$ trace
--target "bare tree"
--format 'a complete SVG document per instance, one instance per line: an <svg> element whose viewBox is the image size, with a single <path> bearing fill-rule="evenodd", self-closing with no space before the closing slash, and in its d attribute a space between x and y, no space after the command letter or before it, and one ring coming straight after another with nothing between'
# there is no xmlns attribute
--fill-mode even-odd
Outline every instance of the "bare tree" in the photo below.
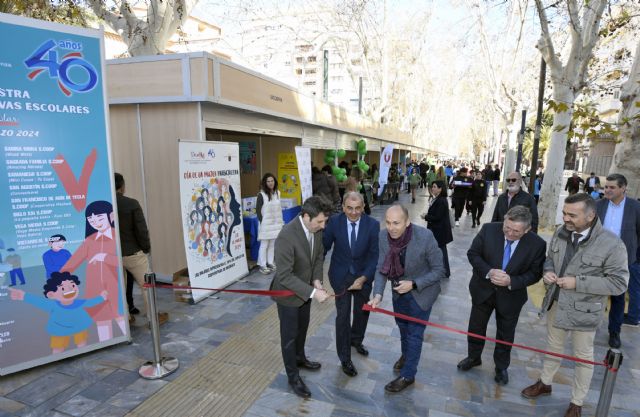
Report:
<svg viewBox="0 0 640 417"><path fill-rule="evenodd" d="M566 7L568 26L570 37L570 51L564 62L558 54L550 28L547 10L542 0L535 0L541 26L542 33L537 45L549 69L553 92L553 99L559 107L554 115L553 130L545 173L545 180L542 187L539 207L541 228L552 228L555 224L557 210L562 184L568 130L571 122L574 102L584 88L588 65L593 54L593 50L598 40L601 18L607 4L607 0L586 0L580 4L575 0L555 1L553 5L557 8Z"/></svg>
<svg viewBox="0 0 640 417"><path fill-rule="evenodd" d="M120 35L127 46L130 56L147 55L155 55L164 53L165 47L169 39L179 28L183 26L198 0L145 0L147 8L145 17L139 17L135 12L132 2L125 0L114 0L115 7L110 7L105 0L86 0L95 14L109 25Z"/></svg>

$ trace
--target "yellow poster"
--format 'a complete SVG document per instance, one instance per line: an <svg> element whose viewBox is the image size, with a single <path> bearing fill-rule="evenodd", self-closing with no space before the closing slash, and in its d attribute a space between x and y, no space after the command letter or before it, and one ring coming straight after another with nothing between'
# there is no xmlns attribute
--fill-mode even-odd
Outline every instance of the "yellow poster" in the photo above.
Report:
<svg viewBox="0 0 640 417"><path fill-rule="evenodd" d="M301 194L300 187L300 181L298 177L298 170L296 157L295 153L278 153L278 187L281 193L281 198L290 198L300 204L300 198Z"/></svg>

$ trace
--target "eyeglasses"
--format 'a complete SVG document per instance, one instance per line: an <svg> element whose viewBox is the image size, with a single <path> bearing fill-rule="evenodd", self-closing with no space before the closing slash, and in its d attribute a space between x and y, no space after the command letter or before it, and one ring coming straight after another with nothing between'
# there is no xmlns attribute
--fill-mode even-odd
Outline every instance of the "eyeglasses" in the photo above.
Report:
<svg viewBox="0 0 640 417"><path fill-rule="evenodd" d="M516 178L507 178L506 181L508 182L512 182L514 183L518 181L518 179Z"/></svg>

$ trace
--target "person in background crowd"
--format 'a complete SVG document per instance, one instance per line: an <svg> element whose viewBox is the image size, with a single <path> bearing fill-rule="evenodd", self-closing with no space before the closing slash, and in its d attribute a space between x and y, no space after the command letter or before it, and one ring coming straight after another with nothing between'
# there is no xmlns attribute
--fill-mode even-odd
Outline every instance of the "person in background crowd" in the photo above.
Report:
<svg viewBox="0 0 640 417"><path fill-rule="evenodd" d="M427 172L429 171L429 167L425 160L424 159L420 162L419 166L420 174L421 177L420 188L429 188L429 184L427 181Z"/></svg>
<svg viewBox="0 0 640 417"><path fill-rule="evenodd" d="M321 170L327 177L328 184L330 193L332 197L332 201L334 205L334 211L338 213L341 209L341 198L338 184L336 178L332 174L332 169L330 165L325 165Z"/></svg>
<svg viewBox="0 0 640 417"><path fill-rule="evenodd" d="M433 197L430 201L428 211L424 218L428 223L427 228L432 231L435 238L442 253L445 272L445 277L448 278L451 276L447 249L446 245L453 241L452 228L446 192L446 188L443 181L437 180L431 183L431 188L430 192Z"/></svg>
<svg viewBox="0 0 640 417"><path fill-rule="evenodd" d="M318 167L314 166L312 168L312 189L313 195L321 196L328 202L333 202L333 196L332 191L330 187L328 178Z"/></svg>
<svg viewBox="0 0 640 417"><path fill-rule="evenodd" d="M568 178L565 187L565 191L569 191L569 195L572 195L578 193L580 188L580 184L584 184L584 180L580 177L579 176L577 172L572 173L572 177Z"/></svg>
<svg viewBox="0 0 640 417"><path fill-rule="evenodd" d="M435 165L431 165L429 170L427 173L427 188L431 199L433 196L431 192L431 186L433 182L437 180L436 175L436 170ZM445 179L441 179L442 182ZM447 187L445 185L445 191ZM446 190L445 193L446 195Z"/></svg>
<svg viewBox="0 0 640 417"><path fill-rule="evenodd" d="M540 195L541 186L541 182L540 175L536 174L534 181L534 183L533 196L536 202L536 204L538 204Z"/></svg>
<svg viewBox="0 0 640 417"><path fill-rule="evenodd" d="M378 268L375 274L374 296L368 304L375 309L380 304L387 281L391 282L393 306L395 312L424 320L429 320L431 309L441 290L440 283L444 273L442 253L432 232L423 227L411 223L407 209L400 205L394 205L385 212L386 229L381 230L379 236L379 252ZM394 370L400 372L399 376L385 386L385 391L392 393L400 392L414 383L422 348L425 325L400 319L395 319L401 333L401 355L394 365Z"/></svg>
<svg viewBox="0 0 640 417"><path fill-rule="evenodd" d="M490 189L491 189L493 174L493 170L490 164L486 164L485 169L482 171L483 177L486 183L485 185L485 189L487 197L489 196Z"/></svg>
<svg viewBox="0 0 640 417"><path fill-rule="evenodd" d="M522 178L520 174L516 172L512 172L507 177L507 190L499 196L495 206L492 218L492 222L497 222L501 221L508 210L517 205L527 206L530 210L532 215L532 231L537 234L538 220L538 214L536 201L531 195L522 190L521 186L522 182Z"/></svg>
<svg viewBox="0 0 640 417"><path fill-rule="evenodd" d="M603 193L602 193L599 185L596 185L592 192L591 190L590 196L596 200L603 198Z"/></svg>
<svg viewBox="0 0 640 417"><path fill-rule="evenodd" d="M600 186L600 178L593 173L592 171L584 184L584 191L589 194L593 192L595 188Z"/></svg>
<svg viewBox="0 0 640 417"><path fill-rule="evenodd" d="M294 292L293 296L273 298L277 304L278 316L280 324L281 351L289 384L296 395L305 398L311 397L311 393L299 374L299 367L311 370L319 370L322 364L307 359L305 352L305 344L310 315L311 300L315 298L318 302L324 302L328 296L322 285L323 275L324 248L322 243L323 235L322 231L332 210L331 204L322 197L313 196L306 199L302 205L299 217L285 225L276 239L275 252L275 261L278 266L270 287L271 290L290 290Z"/></svg>
<svg viewBox="0 0 640 417"><path fill-rule="evenodd" d="M454 173L454 169L451 163L448 163L445 169L445 173L447 178L447 184L450 184L452 177L453 179Z"/></svg>
<svg viewBox="0 0 640 417"><path fill-rule="evenodd" d="M487 195L486 188L486 182L482 177L482 173L479 171L477 171L469 194L470 205L472 216L472 228L480 225L480 219L482 215L484 210L484 206L486 199Z"/></svg>
<svg viewBox="0 0 640 417"><path fill-rule="evenodd" d="M450 183L450 187L453 188L453 192L451 196L454 210L455 226L459 226L459 220L461 216L468 198L469 192L473 183L473 179L467 175L467 167L461 167L457 176L453 178L452 182Z"/></svg>
<svg viewBox="0 0 640 417"><path fill-rule="evenodd" d="M265 173L260 184L260 190L257 197L256 204L256 212L259 222L258 240L260 241L258 264L260 272L266 275L276 270L276 266L274 262L275 250L275 241L284 224L280 199L280 193L278 189L278 182L274 175L270 173Z"/></svg>
<svg viewBox="0 0 640 417"><path fill-rule="evenodd" d="M122 263L126 273L131 275L142 291L145 316L149 313L146 294L145 281L144 275L150 271L148 256L151 248L148 229L142 208L137 200L124 195L126 187L124 177L118 173L114 173L114 178L116 190L116 199L118 210L119 232L122 254ZM158 319L160 324L166 323L169 318L168 312L158 312ZM130 324L136 320L132 315L137 310L132 304L128 306ZM117 294L113 294L112 298L117 298Z"/></svg>
<svg viewBox="0 0 640 417"><path fill-rule="evenodd" d="M629 277L627 265L627 254L623 242L611 232L603 228L597 216L595 202L588 194L580 193L566 197L562 210L564 225L558 228L550 241L543 276L546 292L540 311L539 316L547 315L547 345L545 350L562 354L567 336L571 336L573 356L589 361L594 361L594 340L597 328L602 319L608 296L624 294ZM593 365L576 362L570 404L564 415L566 417L580 417L584 400L588 392L593 373ZM525 398L532 399L551 394L553 379L561 364L561 359L554 356L544 356L541 376L537 382L525 388L521 393Z"/></svg>
<svg viewBox="0 0 640 417"><path fill-rule="evenodd" d="M501 173L500 169L498 165L499 164L495 164L492 177L493 185L493 196L495 197L499 195L498 191Z"/></svg>
<svg viewBox="0 0 640 417"><path fill-rule="evenodd" d="M628 313L625 317L625 294L611 296L611 306L609 314L609 346L616 349L621 347L620 333L622 324L637 327L640 320L640 266L637 253L640 240L640 201L626 197L627 178L622 175L614 173L607 176L605 184L605 198L596 203L597 214L604 229L611 231L623 241L626 249L629 274L628 292L629 298Z"/></svg>
<svg viewBox="0 0 640 417"><path fill-rule="evenodd" d="M531 214L528 208L521 206L515 206L506 213L503 222L489 223L484 225L474 239L467 253L473 272L469 287L472 300L468 331L485 336L489 320L495 309L496 325L496 339L513 343L517 324L521 310L527 300L527 287L536 283L540 280L544 261L546 244L544 240L531 231ZM494 352L495 380L499 385L506 385L509 379L507 369L510 364L510 355L511 347L503 344L496 344ZM481 357L485 341L468 336L468 356L457 365L458 369L465 371L482 364Z"/></svg>
<svg viewBox="0 0 640 417"><path fill-rule="evenodd" d="M445 185L445 189L448 190L449 188L449 178L446 174L446 172L444 166L441 166L437 169L435 181L436 180L442 181Z"/></svg>
<svg viewBox="0 0 640 417"><path fill-rule="evenodd" d="M416 191L419 186L421 179L421 177L418 171L418 168L413 168L409 175L408 181L411 193L412 198L411 203L415 203L416 193Z"/></svg>
<svg viewBox="0 0 640 417"><path fill-rule="evenodd" d="M378 239L380 228L379 222L364 213L364 198L359 192L344 193L343 213L332 216L323 232L323 242L325 254L333 247L328 275L334 293L343 295L335 298L337 314L335 319L336 337L336 349L344 373L349 376L357 376L357 371L351 359L351 346L355 347L359 354L367 356L368 351L363 344L369 313L361 308L369 299L378 258ZM353 301L353 322L351 317Z"/></svg>

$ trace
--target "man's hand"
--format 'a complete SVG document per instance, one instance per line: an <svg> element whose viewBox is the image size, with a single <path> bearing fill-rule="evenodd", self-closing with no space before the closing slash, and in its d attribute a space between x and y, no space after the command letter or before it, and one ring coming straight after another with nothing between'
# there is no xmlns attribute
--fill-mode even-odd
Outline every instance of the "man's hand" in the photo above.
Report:
<svg viewBox="0 0 640 417"><path fill-rule="evenodd" d="M10 296L11 299L13 300L20 301L24 300L25 292L22 290L11 288L9 288Z"/></svg>
<svg viewBox="0 0 640 417"><path fill-rule="evenodd" d="M327 292L323 289L316 289L313 296L318 302L322 303L326 300L327 300L329 296L328 296Z"/></svg>
<svg viewBox="0 0 640 417"><path fill-rule="evenodd" d="M323 288L322 284L320 280L314 280L313 283L313 287L316 289L323 289Z"/></svg>
<svg viewBox="0 0 640 417"><path fill-rule="evenodd" d="M362 289L363 286L367 279L366 276L359 276L349 288L347 288L348 291L353 290L358 290Z"/></svg>
<svg viewBox="0 0 640 417"><path fill-rule="evenodd" d="M510 277L506 272L501 270L494 269L490 271L495 271L491 274L490 272L490 279L491 283L497 286L500 286L505 287L510 285L511 283Z"/></svg>
<svg viewBox="0 0 640 417"><path fill-rule="evenodd" d="M576 287L576 277L570 276L564 276L566 277L561 277L557 278L557 283L560 288L567 289L575 289Z"/></svg>
<svg viewBox="0 0 640 417"><path fill-rule="evenodd" d="M89 260L89 264L92 264L98 262L104 262L105 259L107 255L107 253L99 253L95 255Z"/></svg>
<svg viewBox="0 0 640 417"><path fill-rule="evenodd" d="M548 271L543 274L543 281L544 283L549 285L557 282L558 277L557 276L554 271Z"/></svg>
<svg viewBox="0 0 640 417"><path fill-rule="evenodd" d="M400 280L398 286L393 287L393 291L394 290L400 294L404 294L410 292L413 288L413 281L407 280Z"/></svg>
<svg viewBox="0 0 640 417"><path fill-rule="evenodd" d="M376 295L367 303L374 309L376 309L380 303L381 301L381 297L380 295Z"/></svg>

